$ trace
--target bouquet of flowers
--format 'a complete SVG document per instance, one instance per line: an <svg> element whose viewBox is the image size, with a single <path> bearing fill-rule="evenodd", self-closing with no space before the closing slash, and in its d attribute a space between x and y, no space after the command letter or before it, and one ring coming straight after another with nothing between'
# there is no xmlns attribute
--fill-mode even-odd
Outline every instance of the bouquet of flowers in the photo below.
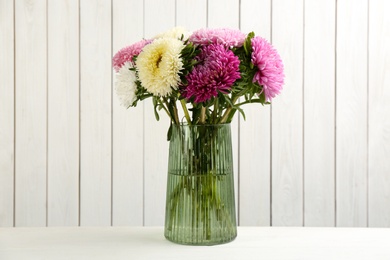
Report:
<svg viewBox="0 0 390 260"><path fill-rule="evenodd" d="M281 92L284 79L283 66L280 56L268 41L251 33L245 34L238 30L230 29L203 29L190 33L181 28L174 28L151 39L144 39L117 52L113 59L113 67L117 73L116 91L124 106L131 107L148 98L152 98L156 118L159 119L159 111L165 111L171 120L167 138L170 142L165 231L165 236L172 241L185 244L213 244L231 241L237 235L235 213L232 157L231 146L230 123L237 111L245 117L242 106L251 103L269 104L274 97Z"/></svg>
<svg viewBox="0 0 390 260"><path fill-rule="evenodd" d="M160 109L165 111L171 120L171 124L179 124L184 122L190 125L203 124L220 124L231 122L234 115L238 110L245 118L241 105L252 103L269 104L274 97L280 93L284 82L283 63L275 48L266 40L251 33L245 34L238 30L232 29L201 29L191 33L180 27L176 27L151 39L144 39L118 51L113 58L113 66L117 74L116 91L123 105L127 107L136 106L138 102L148 98L153 98L155 115L158 121ZM185 118L179 118L178 106L182 109Z"/></svg>

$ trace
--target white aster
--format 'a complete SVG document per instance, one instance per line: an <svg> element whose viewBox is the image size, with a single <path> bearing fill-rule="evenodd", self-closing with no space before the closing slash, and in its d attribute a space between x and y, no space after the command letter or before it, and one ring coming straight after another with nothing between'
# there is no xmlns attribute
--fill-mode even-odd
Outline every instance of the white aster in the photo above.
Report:
<svg viewBox="0 0 390 260"><path fill-rule="evenodd" d="M180 56L181 52L184 47L183 42L177 39L171 38L159 38L143 48L137 59L136 64L139 79L143 87L149 92L156 96L168 96L172 91L172 89L177 89L180 81L180 72L183 68L182 58Z"/></svg>
<svg viewBox="0 0 390 260"><path fill-rule="evenodd" d="M131 62L125 62L123 66L121 67L116 75L116 81L115 86L116 92L122 105L128 108L128 107L132 106L133 103L136 99L136 92L137 86L135 83L136 79L136 75L134 70L129 70L134 67L133 66Z"/></svg>

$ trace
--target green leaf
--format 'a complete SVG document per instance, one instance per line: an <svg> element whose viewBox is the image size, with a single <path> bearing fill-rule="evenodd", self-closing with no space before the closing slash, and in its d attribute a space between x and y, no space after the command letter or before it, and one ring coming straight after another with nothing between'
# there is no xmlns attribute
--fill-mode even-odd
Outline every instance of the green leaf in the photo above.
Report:
<svg viewBox="0 0 390 260"><path fill-rule="evenodd" d="M246 120L245 114L242 108L238 107L235 108L240 112L243 117L243 118L246 122Z"/></svg>
<svg viewBox="0 0 390 260"><path fill-rule="evenodd" d="M244 48L246 55L250 55L251 51L252 51L251 40L255 35L254 32L250 32L247 37L244 43Z"/></svg>
<svg viewBox="0 0 390 260"><path fill-rule="evenodd" d="M156 120L159 121L160 118L158 113L157 108L159 106L158 102L157 97L154 96L153 99L154 112Z"/></svg>
<svg viewBox="0 0 390 260"><path fill-rule="evenodd" d="M259 99L260 99L260 103L265 104L266 103L266 99L264 91L260 94Z"/></svg>
<svg viewBox="0 0 390 260"><path fill-rule="evenodd" d="M170 141L172 136L172 129L173 125L171 120L170 125L168 129L167 136L167 141Z"/></svg>
<svg viewBox="0 0 390 260"><path fill-rule="evenodd" d="M234 106L230 98L231 97L225 96L223 94L224 100L225 101L232 107L234 107Z"/></svg>

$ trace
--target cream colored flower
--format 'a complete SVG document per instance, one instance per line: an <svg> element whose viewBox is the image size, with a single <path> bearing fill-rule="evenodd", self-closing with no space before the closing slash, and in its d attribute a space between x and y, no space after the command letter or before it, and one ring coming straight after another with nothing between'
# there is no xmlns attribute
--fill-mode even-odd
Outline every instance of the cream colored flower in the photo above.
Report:
<svg viewBox="0 0 390 260"><path fill-rule="evenodd" d="M171 38L159 38L143 48L143 50L139 55L137 59L136 64L139 79L146 90L156 96L168 96L172 91L172 89L177 89L180 81L180 76L179 74L183 67L183 63L180 54L184 46L183 42L177 39Z"/></svg>
<svg viewBox="0 0 390 260"><path fill-rule="evenodd" d="M120 100L122 105L128 108L132 105L136 98L136 92L137 86L135 83L136 79L136 75L134 70L130 70L133 66L131 62L125 62L123 66L121 67L116 75L116 80L117 78L115 85L116 92Z"/></svg>
<svg viewBox="0 0 390 260"><path fill-rule="evenodd" d="M183 27L175 27L171 29L159 34L154 37L154 39L163 38L168 38L181 39L182 35L184 36L183 39L185 40L189 38L191 34L192 33L188 31Z"/></svg>

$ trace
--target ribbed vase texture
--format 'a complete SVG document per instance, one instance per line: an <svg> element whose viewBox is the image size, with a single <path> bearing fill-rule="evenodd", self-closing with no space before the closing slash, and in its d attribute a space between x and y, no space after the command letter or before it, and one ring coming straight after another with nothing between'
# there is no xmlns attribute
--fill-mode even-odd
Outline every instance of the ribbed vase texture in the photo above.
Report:
<svg viewBox="0 0 390 260"><path fill-rule="evenodd" d="M170 241L181 244L200 245L214 245L229 242L237 236L237 231L234 194L234 181L230 124L222 124L218 125L190 125L172 126L172 133L170 143L169 154L165 225L165 237Z"/></svg>

